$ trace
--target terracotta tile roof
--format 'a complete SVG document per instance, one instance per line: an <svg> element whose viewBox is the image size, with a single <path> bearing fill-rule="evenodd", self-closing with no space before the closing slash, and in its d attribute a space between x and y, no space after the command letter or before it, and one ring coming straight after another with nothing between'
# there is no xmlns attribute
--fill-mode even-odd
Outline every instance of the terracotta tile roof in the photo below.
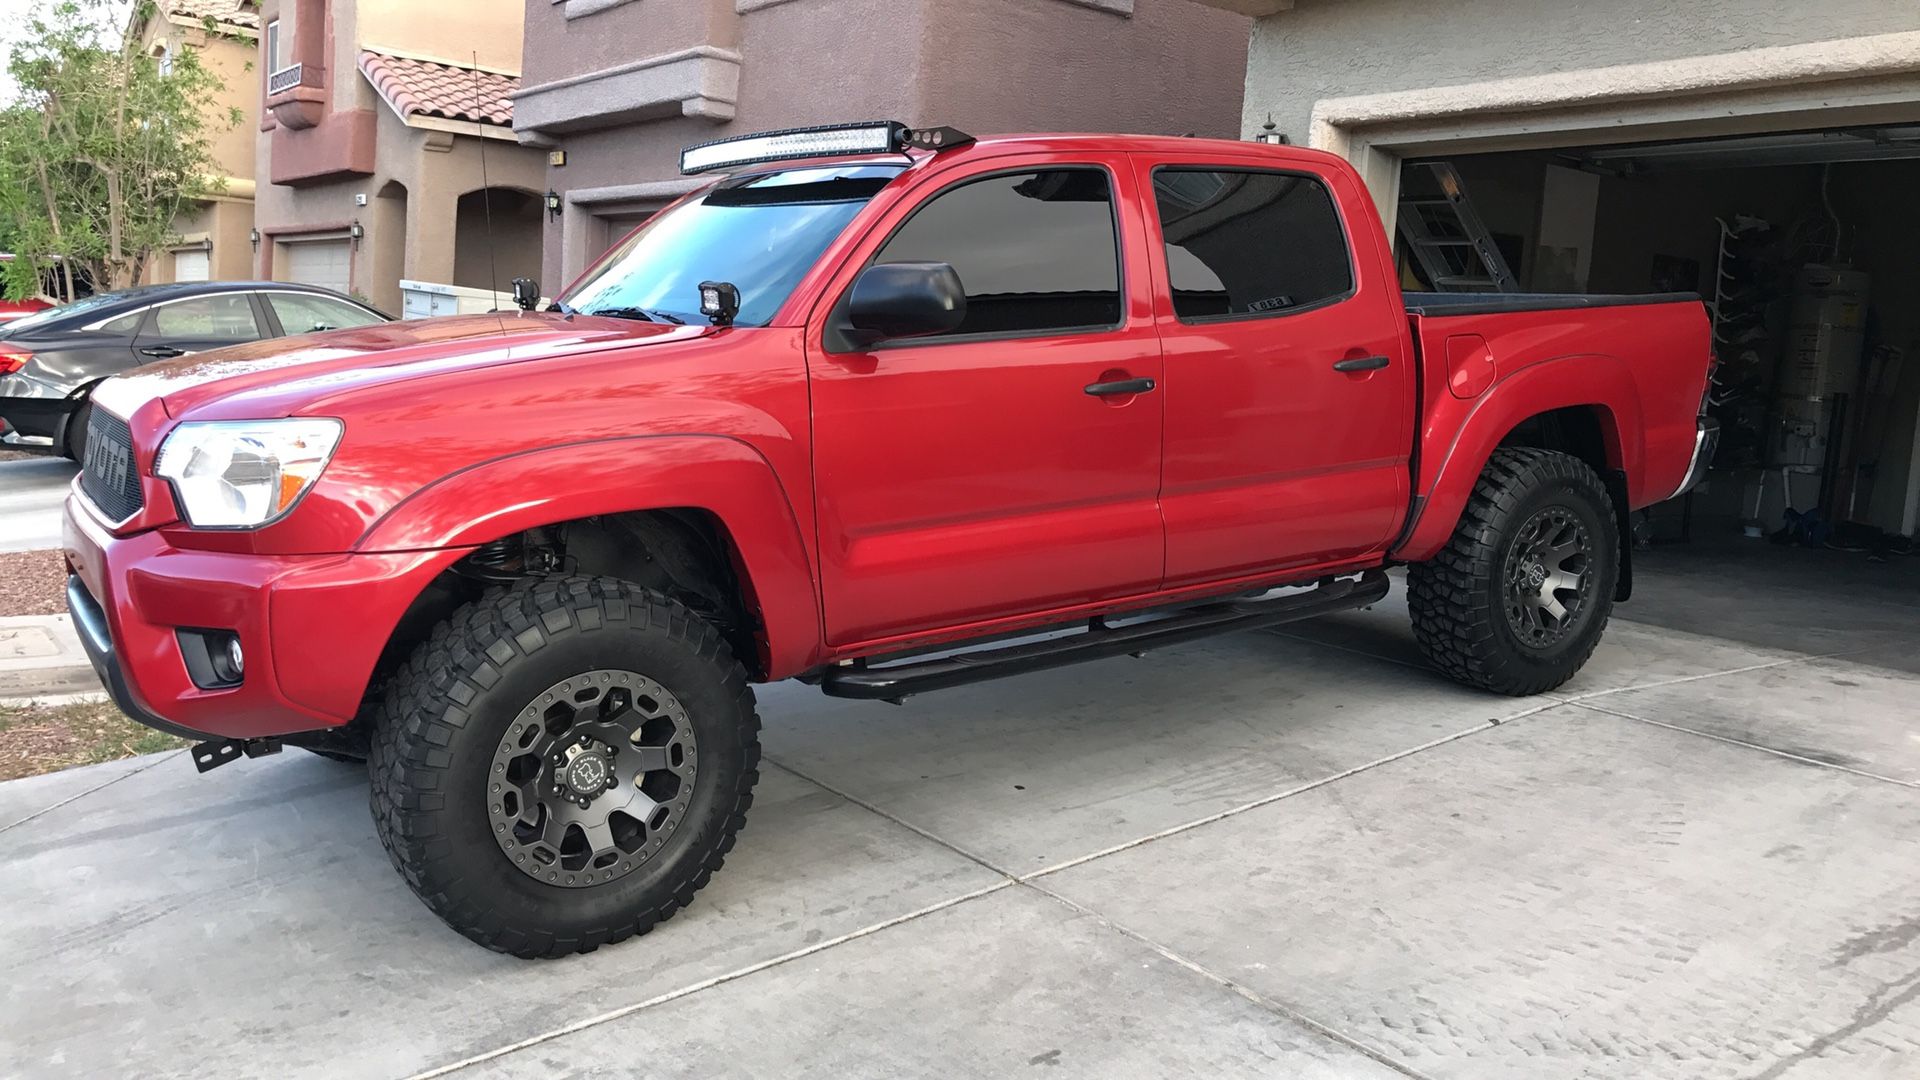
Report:
<svg viewBox="0 0 1920 1080"><path fill-rule="evenodd" d="M417 115L511 126L512 108L509 96L520 88L518 77L462 66L392 55L365 49L359 56L358 67L391 107L404 119Z"/></svg>
<svg viewBox="0 0 1920 1080"><path fill-rule="evenodd" d="M257 0L166 0L165 7L169 14L194 20L212 19L215 23L255 29L260 27L259 8Z"/></svg>

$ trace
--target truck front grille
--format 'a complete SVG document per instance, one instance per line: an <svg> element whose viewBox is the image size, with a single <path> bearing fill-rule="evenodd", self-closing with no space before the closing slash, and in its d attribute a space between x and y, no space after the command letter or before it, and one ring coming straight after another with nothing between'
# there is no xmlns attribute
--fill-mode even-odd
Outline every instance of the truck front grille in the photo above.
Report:
<svg viewBox="0 0 1920 1080"><path fill-rule="evenodd" d="M111 521L125 521L143 507L143 490L135 465L130 429L126 422L97 407L90 412L81 478L81 489Z"/></svg>

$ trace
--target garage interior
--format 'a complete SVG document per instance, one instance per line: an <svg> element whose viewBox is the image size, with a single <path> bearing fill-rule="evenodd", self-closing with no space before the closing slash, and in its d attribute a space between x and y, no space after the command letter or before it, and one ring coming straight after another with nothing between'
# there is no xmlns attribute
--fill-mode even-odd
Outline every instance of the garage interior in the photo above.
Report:
<svg viewBox="0 0 1920 1080"><path fill-rule="evenodd" d="M1407 288L1585 293L1698 292L1713 315L1717 358L1710 410L1722 423L1722 441L1707 482L1693 494L1637 516L1634 539L1638 548L1688 548L1690 557L1818 589L1823 579L1896 586L1908 601L1920 594L1920 570L1911 558L1920 502L1920 190L1920 124L1408 159L1403 163L1396 246Z"/></svg>

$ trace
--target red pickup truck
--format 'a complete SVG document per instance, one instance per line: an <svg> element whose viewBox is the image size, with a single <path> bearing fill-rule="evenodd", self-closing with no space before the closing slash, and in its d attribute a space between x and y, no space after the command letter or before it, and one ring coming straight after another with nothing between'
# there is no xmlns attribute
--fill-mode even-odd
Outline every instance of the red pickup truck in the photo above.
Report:
<svg viewBox="0 0 1920 1080"><path fill-rule="evenodd" d="M1711 456L1715 429L1700 416L1710 361L1709 321L1696 298L1405 294L1373 200L1344 160L1304 149L1200 139L1049 135L975 140L957 131L879 124L754 135L688 149L683 169L724 175L644 223L545 309L381 325L233 347L111 379L95 392L89 458L66 508L70 608L104 683L130 716L193 739L201 769L291 745L370 765L375 827L409 885L447 922L482 945L523 956L559 956L643 933L690 901L735 843L758 772L754 682L795 678L842 697L886 699L1374 603L1404 563L1417 639L1446 676L1502 694L1547 691L1579 670L1629 586L1628 513L1688 489Z"/></svg>

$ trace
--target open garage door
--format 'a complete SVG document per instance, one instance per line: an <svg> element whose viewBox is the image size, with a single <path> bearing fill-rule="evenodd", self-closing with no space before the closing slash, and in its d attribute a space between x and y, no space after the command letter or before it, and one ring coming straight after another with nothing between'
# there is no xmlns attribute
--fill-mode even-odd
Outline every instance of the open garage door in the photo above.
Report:
<svg viewBox="0 0 1920 1080"><path fill-rule="evenodd" d="M348 239L341 238L282 242L283 257L277 264L276 279L322 287L345 293L349 291L350 273L350 251Z"/></svg>
<svg viewBox="0 0 1920 1080"><path fill-rule="evenodd" d="M1920 123L1633 144L1610 144L1406 159L1399 216L1420 213L1435 161L1456 177L1468 211L1453 243L1466 254L1485 246L1510 267L1519 290L1610 293L1699 292L1714 319L1717 360L1713 410L1723 425L1723 441L1709 485L1682 505L1662 506L1644 527L1656 536L1774 537L1797 546L1845 549L1883 558L1909 553L1920 516L1920 199ZM1403 278L1411 287L1444 287L1420 247L1420 230L1402 226L1398 240Z"/></svg>

